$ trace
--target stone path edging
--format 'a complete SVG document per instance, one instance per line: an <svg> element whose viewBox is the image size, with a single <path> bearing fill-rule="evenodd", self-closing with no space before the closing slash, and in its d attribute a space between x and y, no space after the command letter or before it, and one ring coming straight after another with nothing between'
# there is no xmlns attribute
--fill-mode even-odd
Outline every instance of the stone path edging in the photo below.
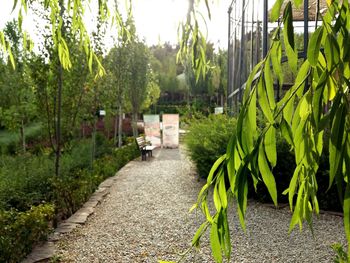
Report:
<svg viewBox="0 0 350 263"><path fill-rule="evenodd" d="M96 191L92 195L88 201L77 211L70 217L59 224L52 234L49 236L48 241L42 244L35 247L31 253L21 263L29 263L44 262L54 257L55 253L55 242L59 241L62 234L69 233L74 230L77 226L85 224L89 216L94 213L96 206L110 193L110 189L114 182L117 176L117 174L107 179L101 183ZM124 167L127 167L131 163L127 163Z"/></svg>

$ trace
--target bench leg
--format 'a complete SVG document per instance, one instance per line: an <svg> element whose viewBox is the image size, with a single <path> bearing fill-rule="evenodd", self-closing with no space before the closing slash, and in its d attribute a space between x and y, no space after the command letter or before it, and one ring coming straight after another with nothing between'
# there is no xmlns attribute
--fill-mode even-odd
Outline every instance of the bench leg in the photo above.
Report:
<svg viewBox="0 0 350 263"><path fill-rule="evenodd" d="M145 161L147 156L146 153L146 151L142 150L141 153L142 161Z"/></svg>

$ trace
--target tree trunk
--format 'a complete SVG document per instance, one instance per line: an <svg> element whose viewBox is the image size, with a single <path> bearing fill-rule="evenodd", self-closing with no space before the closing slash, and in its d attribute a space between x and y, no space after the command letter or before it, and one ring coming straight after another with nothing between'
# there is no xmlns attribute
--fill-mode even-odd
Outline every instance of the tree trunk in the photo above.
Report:
<svg viewBox="0 0 350 263"><path fill-rule="evenodd" d="M92 143L91 147L92 145L91 154L91 171L93 171L93 165L95 157L96 147L96 134L97 118L96 121L94 117L93 129L92 138Z"/></svg>
<svg viewBox="0 0 350 263"><path fill-rule="evenodd" d="M132 114L132 124L133 136L136 138L138 136L137 121L137 114L138 113L134 112Z"/></svg>
<svg viewBox="0 0 350 263"><path fill-rule="evenodd" d="M118 127L118 115L116 115L114 119L114 130L113 141L115 146L117 145L117 141Z"/></svg>
<svg viewBox="0 0 350 263"><path fill-rule="evenodd" d="M22 145L23 152L25 153L26 151L26 146L25 135L24 128L24 124L23 119L21 122L20 133Z"/></svg>
<svg viewBox="0 0 350 263"><path fill-rule="evenodd" d="M63 78L63 68L60 60L58 58L58 80L57 101L57 111L56 132L56 152L55 169L55 173L56 177L60 177L60 166L61 144L61 112L62 100ZM64 2L65 1L61 0L59 2L60 9L60 13L61 17L63 17L64 9ZM64 34L64 27L62 24L61 31L62 37Z"/></svg>
<svg viewBox="0 0 350 263"><path fill-rule="evenodd" d="M119 116L118 127L118 147L120 148L122 145L122 124L123 118L122 113L123 115L122 110L121 104L119 107L118 118Z"/></svg>

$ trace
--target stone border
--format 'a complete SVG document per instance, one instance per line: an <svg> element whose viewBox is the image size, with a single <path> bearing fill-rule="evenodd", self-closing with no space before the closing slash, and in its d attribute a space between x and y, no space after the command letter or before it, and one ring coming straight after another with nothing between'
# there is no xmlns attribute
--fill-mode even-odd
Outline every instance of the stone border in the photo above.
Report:
<svg viewBox="0 0 350 263"><path fill-rule="evenodd" d="M98 189L94 192L86 203L77 211L70 217L59 224L52 234L49 236L48 241L40 245L36 246L33 250L21 263L26 263L47 262L55 256L55 242L59 241L62 235L68 233L72 232L77 226L85 224L89 216L94 213L96 206L110 193L110 189L116 180L117 174L112 177L108 178L99 185ZM131 164L129 163L122 168L126 168Z"/></svg>

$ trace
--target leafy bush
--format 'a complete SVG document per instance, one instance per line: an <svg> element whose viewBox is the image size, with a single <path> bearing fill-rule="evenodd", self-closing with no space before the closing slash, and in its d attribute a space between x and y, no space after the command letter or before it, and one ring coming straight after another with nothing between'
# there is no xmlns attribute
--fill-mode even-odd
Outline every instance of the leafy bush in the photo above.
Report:
<svg viewBox="0 0 350 263"><path fill-rule="evenodd" d="M2 156L0 163L0 209L9 209L13 208L21 211L25 211L31 208L31 206L40 204L44 200L48 200L47 196L52 192L52 187L50 181L53 174L54 162L46 156L40 156L22 155L20 156Z"/></svg>
<svg viewBox="0 0 350 263"><path fill-rule="evenodd" d="M226 152L226 148L231 135L235 133L236 125L236 121L234 118L230 118L224 115L211 115L207 118L192 121L189 128L189 131L185 138L185 143L187 146L191 160L195 163L199 175L204 178L207 177L211 167L218 157L219 157Z"/></svg>
<svg viewBox="0 0 350 263"><path fill-rule="evenodd" d="M33 246L38 242L46 239L51 230L50 225L50 221L52 220L54 209L52 205L46 204L33 207L25 212L19 212L15 210L4 211L0 209L0 262L6 262L10 263L15 262L19 262L31 251Z"/></svg>
<svg viewBox="0 0 350 263"><path fill-rule="evenodd" d="M76 141L72 147L66 146L61 159L61 173L59 178L54 177L54 161L52 156L46 155L37 156L33 155L11 156L2 156L0 163L0 262L18 262L30 251L33 244L45 238L48 232L48 221L54 217L59 220L66 218L80 208L103 180L113 175L128 162L140 154L135 142L119 149L107 147L109 143L100 138L96 142L96 149L100 148L98 153L100 157L91 165L92 158L91 153L91 140ZM57 214L53 215L53 206L42 205L43 202L55 204ZM23 244L18 246L16 242Z"/></svg>
<svg viewBox="0 0 350 263"><path fill-rule="evenodd" d="M235 131L236 123L235 119L230 119L222 115L218 116L213 116L192 121L188 133L185 138L185 142L189 151L189 156L195 164L199 175L204 178L208 175L210 170L216 159L226 152L226 148L230 137ZM288 196L282 194L284 190L288 188L291 179L295 168L295 157L286 141L281 136L277 134L276 146L277 150L277 164L273 171L276 182L279 203L288 203ZM324 210L342 211L342 206L338 196L337 187L333 186L328 190L329 178L329 161L326 153L328 152L327 145L324 145L324 153L321 157L320 166L316 176L318 184L318 200L320 208ZM259 181L256 192L250 177L249 189L249 197L256 199L262 202L272 202L271 198L266 188L262 182Z"/></svg>

